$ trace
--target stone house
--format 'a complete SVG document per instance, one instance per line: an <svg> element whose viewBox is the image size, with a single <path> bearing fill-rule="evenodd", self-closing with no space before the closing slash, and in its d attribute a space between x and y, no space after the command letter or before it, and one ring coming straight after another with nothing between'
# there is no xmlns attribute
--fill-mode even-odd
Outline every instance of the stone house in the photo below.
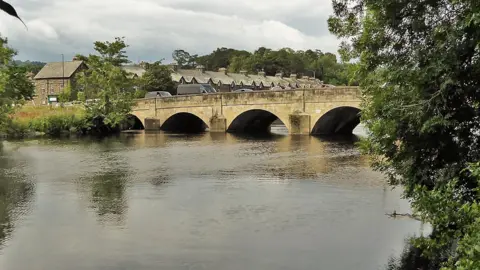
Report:
<svg viewBox="0 0 480 270"><path fill-rule="evenodd" d="M265 72L261 71L256 74L249 74L245 71L241 71L238 73L229 73L226 68L221 68L217 71L206 71L204 67L200 65L193 69L188 70L184 69L179 69L176 63L173 63L169 65L172 71L171 76L173 81L178 84L192 84L201 83L210 84L220 92L228 92L242 88L246 88L256 90L268 90L274 87L281 89L308 88L321 88L326 86L322 81L306 76L300 78L295 74L285 77L283 73L278 73L273 76L266 76Z"/></svg>
<svg viewBox="0 0 480 270"><path fill-rule="evenodd" d="M35 91L34 102L37 105L46 105L58 101L58 95L63 92L64 88L69 85L71 86L75 84L75 75L81 71L88 68L84 62L73 59L73 61L55 62L47 63L37 74L34 78Z"/></svg>
<svg viewBox="0 0 480 270"><path fill-rule="evenodd" d="M245 70L238 73L229 73L226 68L221 68L217 71L207 71L204 66L199 65L194 69L179 69L177 63L173 63L169 65L171 72L171 77L175 84L211 84L218 92L230 92L237 89L246 88L256 90L283 89L308 88L334 87L329 85L325 85L323 81L306 76L300 77L295 74L291 74L287 77L282 73L278 73L273 76L266 76L265 72L261 71L256 74L249 74ZM126 71L134 78L141 77L145 71L142 65L126 65L121 67Z"/></svg>

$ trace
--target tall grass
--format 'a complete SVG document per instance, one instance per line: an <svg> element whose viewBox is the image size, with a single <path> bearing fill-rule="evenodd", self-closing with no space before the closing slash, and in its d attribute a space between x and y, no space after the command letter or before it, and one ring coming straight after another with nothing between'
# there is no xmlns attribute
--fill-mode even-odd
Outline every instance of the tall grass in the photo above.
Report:
<svg viewBox="0 0 480 270"><path fill-rule="evenodd" d="M49 135L55 136L67 133L74 133L81 132L89 126L84 108L79 106L63 107L37 106L23 106L10 116L10 125L5 128L5 132L7 136L18 137L22 137L34 134L35 133L43 133Z"/></svg>

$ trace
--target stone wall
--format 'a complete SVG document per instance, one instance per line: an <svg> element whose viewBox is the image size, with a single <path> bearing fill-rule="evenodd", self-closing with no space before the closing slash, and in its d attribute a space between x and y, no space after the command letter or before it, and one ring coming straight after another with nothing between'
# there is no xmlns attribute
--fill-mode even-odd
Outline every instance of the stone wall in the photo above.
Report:
<svg viewBox="0 0 480 270"><path fill-rule="evenodd" d="M71 79L64 79L58 78L60 79L38 79L34 81L35 89L35 94L34 101L36 105L45 105L49 103L47 99L48 95L57 95L61 93L65 87L71 83Z"/></svg>

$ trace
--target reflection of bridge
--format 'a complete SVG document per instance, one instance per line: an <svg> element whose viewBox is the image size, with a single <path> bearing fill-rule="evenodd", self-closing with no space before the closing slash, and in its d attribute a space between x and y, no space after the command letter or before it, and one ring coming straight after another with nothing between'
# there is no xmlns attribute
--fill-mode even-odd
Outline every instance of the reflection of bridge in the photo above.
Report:
<svg viewBox="0 0 480 270"><path fill-rule="evenodd" d="M360 90L356 87L338 87L334 88L285 90L279 91L264 91L186 96L178 96L163 98L144 99L138 100L131 113L140 120L146 129L161 129L169 131L200 131L208 128L211 132L234 132L267 131L273 121L280 119L288 129L291 134L350 134L359 121Z"/></svg>

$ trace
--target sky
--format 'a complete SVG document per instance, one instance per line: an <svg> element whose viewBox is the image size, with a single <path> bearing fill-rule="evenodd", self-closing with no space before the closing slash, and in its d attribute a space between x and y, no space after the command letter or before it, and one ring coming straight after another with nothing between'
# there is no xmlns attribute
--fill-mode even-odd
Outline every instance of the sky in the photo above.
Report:
<svg viewBox="0 0 480 270"><path fill-rule="evenodd" d="M115 36L124 37L129 47L126 52L132 62L164 60L165 63L171 61L171 55L174 49L183 49L192 54L207 54L219 47L227 47L252 51L261 46L277 49L287 47L294 49L319 49L325 52L336 53L339 43L336 37L328 33L327 20L332 13L331 0L169 0L5 0L16 7L17 12L27 25L29 30L18 20L4 13L0 13L0 35L8 38L10 46L16 49L19 53L15 59L47 62L54 61L61 61L61 54L65 54L65 60L70 60L76 53L85 54L93 53L93 41L113 41Z"/></svg>

